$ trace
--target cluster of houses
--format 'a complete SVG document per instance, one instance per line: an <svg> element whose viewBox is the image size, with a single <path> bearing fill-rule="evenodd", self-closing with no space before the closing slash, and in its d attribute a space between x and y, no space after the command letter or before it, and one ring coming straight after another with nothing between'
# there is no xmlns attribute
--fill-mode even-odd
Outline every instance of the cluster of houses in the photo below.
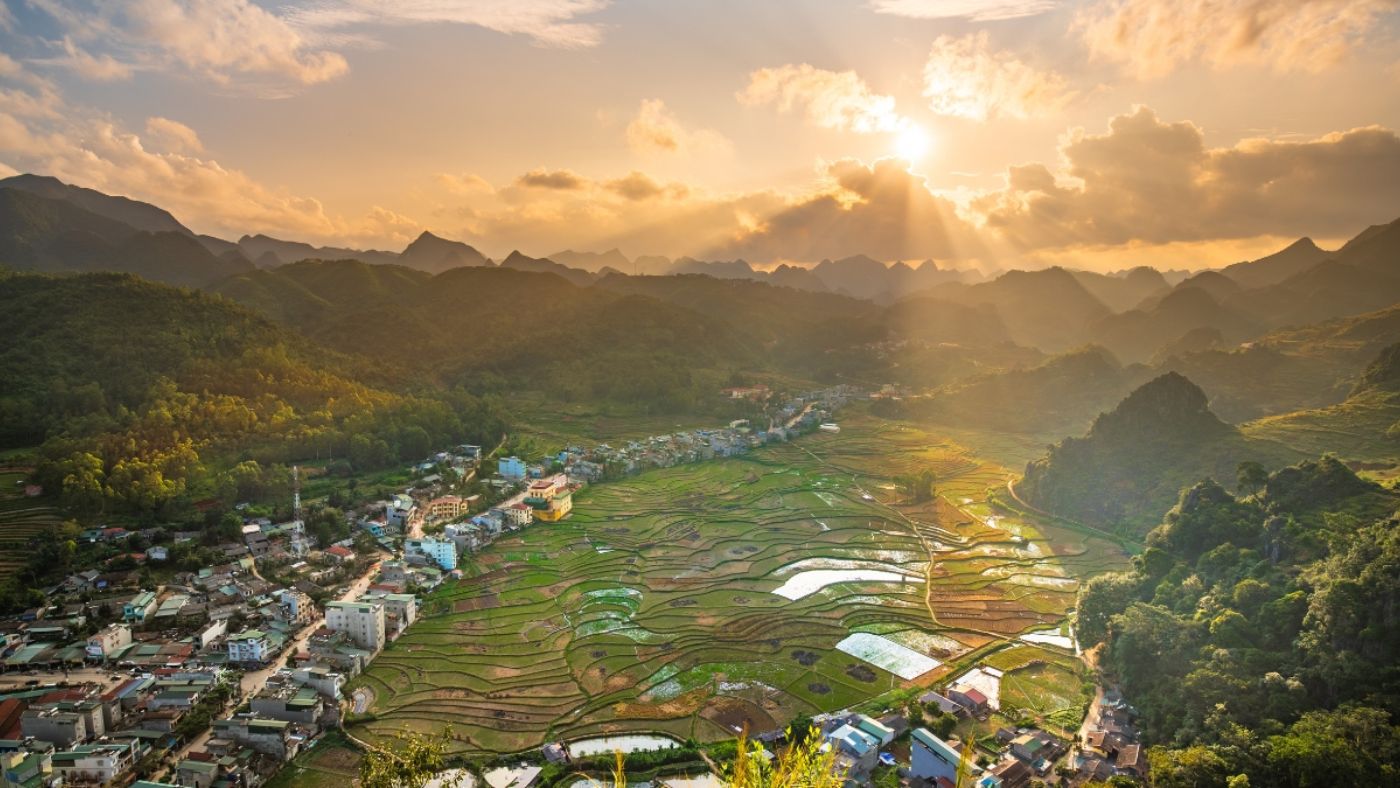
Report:
<svg viewBox="0 0 1400 788"><path fill-rule="evenodd" d="M1105 690L1090 710L1083 736L1069 762L1075 773L1070 779L1072 786L1094 781L1105 781L1114 776L1120 775L1138 779L1146 779L1148 769L1146 756L1135 720L1136 712L1115 690Z"/></svg>
<svg viewBox="0 0 1400 788"><path fill-rule="evenodd" d="M175 751L184 718L206 704L216 686L238 687L229 667L262 668L286 656L286 665L226 716L222 704L205 710L215 715L211 737L173 766L174 784L205 787L215 785L257 786L329 725L336 724L342 687L417 618L417 596L403 592L409 581L399 562L386 562L379 577L357 600L326 602L323 621L310 596L292 587L265 591L266 603L250 600L243 617L259 623L230 634L227 617L203 624L195 633L174 641L146 628L175 590L139 591L121 602L122 619L73 644L57 660L63 667L89 666L111 671L116 683L41 684L37 678L0 694L0 785L42 786L127 784L147 754ZM215 582L253 586L260 581L231 570ZM287 654L299 631L320 620L320 625ZM41 666L34 659L15 666L11 654L6 667Z"/></svg>
<svg viewBox="0 0 1400 788"><path fill-rule="evenodd" d="M81 786L130 784L149 755L163 756L178 750L181 720L200 709L223 714L225 702L222 692L237 684L220 668L160 668L112 684L82 683L8 693L0 701L0 784L8 786ZM337 719L336 685L304 670L289 670L272 677L260 691L246 698L234 697L238 709L214 721L211 737L171 766L172 784L207 787L213 785L259 786L304 744Z"/></svg>
<svg viewBox="0 0 1400 788"><path fill-rule="evenodd" d="M530 464L516 457L501 459L497 472L504 481L517 481L543 477L547 465L561 467L570 478L593 482L609 476L629 475L645 470L739 455L772 442L780 442L821 427L834 411L861 394L853 387L843 385L801 395L773 408L768 427L758 427L741 418L722 428L700 429L653 436L616 446L604 443L588 448L571 445L541 462ZM735 399L752 399L755 392L767 396L767 387L725 390Z"/></svg>
<svg viewBox="0 0 1400 788"><path fill-rule="evenodd" d="M837 765L846 776L848 785L868 785L877 766L897 767L899 763L891 745L905 733L909 733L907 768L901 769L910 785L934 788L953 788L957 786L975 786L979 788L1023 788L1049 771L1047 764L1064 752L1063 743L1041 730L998 731L998 742L1004 746L994 763L979 766L979 754L966 743L953 739L946 741L922 726L911 729L906 717L894 713L878 720L863 714L844 713L816 718L825 749L834 750Z"/></svg>

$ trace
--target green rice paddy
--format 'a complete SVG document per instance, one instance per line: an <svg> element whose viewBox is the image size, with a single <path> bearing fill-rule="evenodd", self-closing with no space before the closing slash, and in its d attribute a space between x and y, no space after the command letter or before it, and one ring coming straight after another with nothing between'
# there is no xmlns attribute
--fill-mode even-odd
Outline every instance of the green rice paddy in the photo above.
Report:
<svg viewBox="0 0 1400 788"><path fill-rule="evenodd" d="M432 595L422 617L355 682L372 688L376 700L366 716L351 721L355 735L386 744L398 730L437 731L451 725L458 753L515 752L560 739L646 730L707 741L778 728L796 714L846 708L910 683L833 647L854 631L879 635L946 664L914 680L923 686L1013 645L1018 634L1057 626L1073 603L1079 577L1122 565L1121 549L1089 535L1043 525L991 508L989 493L1004 486L1009 472L915 427L846 414L840 434L817 434L738 458L653 471L622 481L591 486L576 495L574 515L560 524L536 524L471 558L467 578ZM772 593L803 570L885 567L903 579L896 582L836 582L792 600ZM927 467L938 473L940 498L918 506L901 505L890 479Z"/></svg>

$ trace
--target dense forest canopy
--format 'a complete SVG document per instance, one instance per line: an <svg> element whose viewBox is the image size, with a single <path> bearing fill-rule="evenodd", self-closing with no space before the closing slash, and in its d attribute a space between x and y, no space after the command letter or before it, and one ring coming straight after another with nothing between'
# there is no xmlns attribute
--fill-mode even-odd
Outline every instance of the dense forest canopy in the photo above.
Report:
<svg viewBox="0 0 1400 788"><path fill-rule="evenodd" d="M1252 785L1359 786L1391 784L1400 777L1400 729L1394 724L1400 709L1400 608L1400 525L1394 513L1400 496L1360 477L1330 455L1262 476L1252 462L1241 467L1239 496L1208 480L1189 488L1149 537L1131 572L1098 576L1084 585L1078 605L1079 638L1086 647L1104 641L1101 663L1141 712L1150 742L1154 786L1221 785L1232 775L1247 774Z"/></svg>

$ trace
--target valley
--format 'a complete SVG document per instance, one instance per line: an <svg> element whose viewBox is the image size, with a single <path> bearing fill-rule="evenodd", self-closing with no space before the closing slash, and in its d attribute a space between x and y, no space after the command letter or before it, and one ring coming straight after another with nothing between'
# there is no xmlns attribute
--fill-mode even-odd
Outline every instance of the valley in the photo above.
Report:
<svg viewBox="0 0 1400 788"><path fill-rule="evenodd" d="M934 433L852 411L837 434L817 433L733 459L645 472L627 480L589 486L575 496L575 514L562 523L539 523L472 556L464 580L426 598L424 616L353 684L370 689L374 699L363 721L352 715L349 730L371 742L389 743L396 731L453 729L452 751L470 754L524 751L557 740L648 731L703 742L779 730L795 716L866 705L872 699L934 684L984 664L1005 668L1013 705L1045 718L1066 707L1053 697L1078 698L1081 667L1070 650L1027 643L1023 635L1064 631L1081 577L1126 565L1123 545L1003 510L993 499L1011 474ZM903 670L898 661L870 662L837 648L857 633L926 657L918 667ZM938 497L911 505L894 489L894 477L929 467L936 473Z"/></svg>

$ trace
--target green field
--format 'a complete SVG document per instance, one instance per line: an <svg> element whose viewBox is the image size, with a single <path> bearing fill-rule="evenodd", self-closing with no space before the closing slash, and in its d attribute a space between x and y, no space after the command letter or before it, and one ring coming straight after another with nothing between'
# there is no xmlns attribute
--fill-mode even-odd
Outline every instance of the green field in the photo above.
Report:
<svg viewBox="0 0 1400 788"><path fill-rule="evenodd" d="M60 523L59 514L52 508L35 499L24 497L22 483L27 474L21 469L0 469L0 580L4 580L23 567L30 542L37 536L46 533Z"/></svg>
<svg viewBox="0 0 1400 788"><path fill-rule="evenodd" d="M1001 513L986 501L1009 477L1005 468L981 461L960 447L915 428L849 412L838 435L818 434L738 458L657 471L585 489L575 497L575 513L563 523L535 525L473 557L466 579L431 596L423 617L354 683L372 688L375 700L366 717L351 722L356 735L384 743L400 730L437 731L451 724L457 752L519 752L553 739L614 732L655 731L706 741L777 728L797 713L846 708L910 683L834 647L854 631L876 634L946 663L916 679L926 685L1004 649L1019 634L1058 625L1073 602L1079 576L1121 566L1124 553L1110 542ZM792 600L772 592L805 570L892 570L905 580L843 582ZM902 505L890 479L924 468L938 473L940 498L920 506Z"/></svg>

